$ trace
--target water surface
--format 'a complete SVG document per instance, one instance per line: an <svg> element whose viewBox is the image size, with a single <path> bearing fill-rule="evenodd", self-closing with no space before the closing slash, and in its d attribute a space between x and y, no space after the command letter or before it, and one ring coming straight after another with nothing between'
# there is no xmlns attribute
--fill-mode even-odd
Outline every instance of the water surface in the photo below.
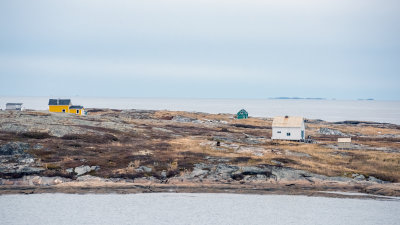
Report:
<svg viewBox="0 0 400 225"><path fill-rule="evenodd" d="M278 225L283 224L312 225L359 225L379 224L392 225L399 224L400 218L400 200L375 200L296 196L278 195L251 195L229 194L187 194L165 193L155 193L153 194L131 194L127 195L111 194L88 194L84 195L64 194L5 195L0 196L0 224L14 224L18 225L27 224L35 225L72 224L172 224L208 224L212 225L233 224L271 224Z"/></svg>
<svg viewBox="0 0 400 225"><path fill-rule="evenodd" d="M334 122L336 121L353 120L383 122L400 124L400 101L362 101L316 100L290 100L268 99L183 99L153 98L106 98L72 97L72 104L83 105L88 108L138 109L167 110L190 111L212 113L229 113L234 114L243 108L247 110L250 116L259 117L270 117L286 115L297 116L301 116L311 119L321 119ZM4 109L7 102L19 102L24 103L24 107L29 109L44 110L48 109L48 101L49 97L0 97L0 108Z"/></svg>

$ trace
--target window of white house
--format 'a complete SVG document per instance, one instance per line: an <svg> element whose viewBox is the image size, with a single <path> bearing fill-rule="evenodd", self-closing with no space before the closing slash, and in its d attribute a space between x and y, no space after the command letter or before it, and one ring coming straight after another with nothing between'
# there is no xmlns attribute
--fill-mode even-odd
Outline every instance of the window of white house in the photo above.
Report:
<svg viewBox="0 0 400 225"><path fill-rule="evenodd" d="M289 131L287 134L287 136L290 136L291 135Z"/></svg>
<svg viewBox="0 0 400 225"><path fill-rule="evenodd" d="M282 133L280 132L282 131L277 131L278 134Z"/></svg>

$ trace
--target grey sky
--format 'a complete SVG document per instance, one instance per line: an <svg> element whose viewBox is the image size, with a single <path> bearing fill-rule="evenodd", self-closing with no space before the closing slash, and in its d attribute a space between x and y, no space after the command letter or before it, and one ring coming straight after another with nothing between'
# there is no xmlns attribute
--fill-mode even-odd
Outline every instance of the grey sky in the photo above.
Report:
<svg viewBox="0 0 400 225"><path fill-rule="evenodd" d="M172 0L152 0L140 1L118 0L109 1L91 0L54 1L50 0L15 0L0 2L0 95L35 96L75 96L151 97L262 98L282 96L317 97L345 99L368 98L400 100L400 0L282 0L270 1L252 0L242 1L200 0L194 1Z"/></svg>

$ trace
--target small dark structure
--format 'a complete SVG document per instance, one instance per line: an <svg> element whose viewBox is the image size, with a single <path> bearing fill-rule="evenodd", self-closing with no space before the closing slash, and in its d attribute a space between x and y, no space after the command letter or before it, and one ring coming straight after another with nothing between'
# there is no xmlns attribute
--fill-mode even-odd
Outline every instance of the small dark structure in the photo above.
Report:
<svg viewBox="0 0 400 225"><path fill-rule="evenodd" d="M247 119L248 117L248 113L245 109L241 109L237 114L237 119Z"/></svg>
<svg viewBox="0 0 400 225"><path fill-rule="evenodd" d="M22 109L22 104L24 103L6 103L6 110L8 110L21 111Z"/></svg>

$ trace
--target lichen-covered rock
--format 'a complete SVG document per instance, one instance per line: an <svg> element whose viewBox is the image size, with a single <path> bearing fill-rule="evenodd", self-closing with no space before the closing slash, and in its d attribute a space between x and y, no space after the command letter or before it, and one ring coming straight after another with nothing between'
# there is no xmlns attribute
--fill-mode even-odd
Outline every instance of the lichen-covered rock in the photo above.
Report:
<svg viewBox="0 0 400 225"><path fill-rule="evenodd" d="M134 170L137 172L144 172L148 173L152 172L152 168L150 168L145 166L141 166L136 169Z"/></svg>
<svg viewBox="0 0 400 225"><path fill-rule="evenodd" d="M29 149L29 145L28 143L18 142L10 142L6 144L1 146L0 149L0 155L10 155L25 154L25 150Z"/></svg>
<svg viewBox="0 0 400 225"><path fill-rule="evenodd" d="M366 179L364 175L360 175L354 178L356 180L365 180Z"/></svg>
<svg viewBox="0 0 400 225"><path fill-rule="evenodd" d="M74 171L77 175L78 176L80 176L89 172L99 169L99 167L97 166L89 166L81 165L83 166L76 167L75 166Z"/></svg>
<svg viewBox="0 0 400 225"><path fill-rule="evenodd" d="M172 118L174 119L171 120L178 122L191 122L196 121L196 119L182 116L179 115Z"/></svg>
<svg viewBox="0 0 400 225"><path fill-rule="evenodd" d="M92 182L105 182L106 180L106 179L99 177L88 175L84 175L79 177L75 180L79 181Z"/></svg>
<svg viewBox="0 0 400 225"><path fill-rule="evenodd" d="M349 136L340 131L335 129L325 128L320 128L319 131L320 134L327 135L343 136Z"/></svg>
<svg viewBox="0 0 400 225"><path fill-rule="evenodd" d="M0 174L1 174L7 177L21 177L25 175L37 174L44 170L44 168L37 167L33 167L26 165L5 164L1 164L0 167Z"/></svg>
<svg viewBox="0 0 400 225"><path fill-rule="evenodd" d="M191 173L189 177L191 178L200 177L204 177L202 176L207 175L209 171L208 170L198 169L200 168L195 168Z"/></svg>
<svg viewBox="0 0 400 225"><path fill-rule="evenodd" d="M378 183L388 183L372 176L369 176L368 179L368 181Z"/></svg>

